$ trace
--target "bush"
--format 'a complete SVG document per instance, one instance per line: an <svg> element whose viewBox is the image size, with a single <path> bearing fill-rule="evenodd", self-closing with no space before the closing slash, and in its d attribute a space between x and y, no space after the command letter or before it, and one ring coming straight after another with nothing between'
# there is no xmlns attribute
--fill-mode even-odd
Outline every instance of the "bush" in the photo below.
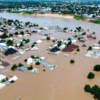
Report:
<svg viewBox="0 0 100 100"><path fill-rule="evenodd" d="M36 65L40 65L40 62L38 61L34 64Z"/></svg>
<svg viewBox="0 0 100 100"><path fill-rule="evenodd" d="M27 62L27 59L25 59L24 62Z"/></svg>
<svg viewBox="0 0 100 100"><path fill-rule="evenodd" d="M18 67L22 67L23 65L24 64L19 63Z"/></svg>
<svg viewBox="0 0 100 100"><path fill-rule="evenodd" d="M8 77L6 77L6 80L8 80Z"/></svg>
<svg viewBox="0 0 100 100"><path fill-rule="evenodd" d="M15 68L11 67L11 70L15 70Z"/></svg>
<svg viewBox="0 0 100 100"><path fill-rule="evenodd" d="M2 82L5 82L7 80L3 79Z"/></svg>
<svg viewBox="0 0 100 100"><path fill-rule="evenodd" d="M15 70L17 67L17 65L15 63L11 68L11 70Z"/></svg>
<svg viewBox="0 0 100 100"><path fill-rule="evenodd" d="M33 55L30 57L33 59L36 57Z"/></svg>
<svg viewBox="0 0 100 100"><path fill-rule="evenodd" d="M34 44L37 44L37 42L34 42Z"/></svg>
<svg viewBox="0 0 100 100"><path fill-rule="evenodd" d="M50 40L50 37L45 38L48 40Z"/></svg>
<svg viewBox="0 0 100 100"><path fill-rule="evenodd" d="M44 68L43 71L46 71Z"/></svg>
<svg viewBox="0 0 100 100"><path fill-rule="evenodd" d="M89 46L88 50L92 50L92 46Z"/></svg>
<svg viewBox="0 0 100 100"><path fill-rule="evenodd" d="M55 40L52 40L52 42L55 42Z"/></svg>
<svg viewBox="0 0 100 100"><path fill-rule="evenodd" d="M79 47L77 50L78 51L80 51Z"/></svg>
<svg viewBox="0 0 100 100"><path fill-rule="evenodd" d="M13 80L9 83L14 83L16 81Z"/></svg>
<svg viewBox="0 0 100 100"><path fill-rule="evenodd" d="M35 46L34 43L31 47L33 48Z"/></svg>
<svg viewBox="0 0 100 100"><path fill-rule="evenodd" d="M94 68L95 71L100 71L100 65L95 65Z"/></svg>
<svg viewBox="0 0 100 100"><path fill-rule="evenodd" d="M70 60L70 63L75 63L75 61L74 60Z"/></svg>
<svg viewBox="0 0 100 100"><path fill-rule="evenodd" d="M95 77L94 73L90 72L87 77L87 78L92 79Z"/></svg>
<svg viewBox="0 0 100 100"><path fill-rule="evenodd" d="M86 93L87 92L90 92L91 90L91 89L90 85L85 85L84 89Z"/></svg>
<svg viewBox="0 0 100 100"><path fill-rule="evenodd" d="M29 68L28 66L28 70L32 70L33 68L32 64Z"/></svg>

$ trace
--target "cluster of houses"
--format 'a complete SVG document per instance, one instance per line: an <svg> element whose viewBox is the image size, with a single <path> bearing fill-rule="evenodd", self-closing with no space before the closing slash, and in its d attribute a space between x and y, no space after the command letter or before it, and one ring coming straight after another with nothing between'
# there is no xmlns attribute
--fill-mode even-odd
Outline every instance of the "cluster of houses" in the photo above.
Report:
<svg viewBox="0 0 100 100"><path fill-rule="evenodd" d="M16 75L11 77L10 76L6 76L2 74L0 74L0 89L1 89L6 86L13 84L17 79L18 81L18 77Z"/></svg>
<svg viewBox="0 0 100 100"><path fill-rule="evenodd" d="M20 27L16 27L14 20L11 25L9 25L4 24L4 20L5 19L1 19L2 24L0 27L0 57L2 57L4 58L9 56L12 61L16 60L26 53L26 52L31 51L37 51L40 49L39 46L40 44L41 46L44 41L52 41L53 43L53 45L50 45L48 49L49 50L48 53L50 54L54 54L56 55L62 52L64 53L63 56L70 56L66 53L71 52L72 52L75 50L79 50L79 45L77 45L77 42L79 42L83 43L82 47L87 47L85 44L85 42L89 39L97 40L95 32L92 33L87 30L86 31L81 28L82 27L77 27L76 29L62 28L58 26L48 26L44 27L34 26L34 27L32 26L33 24L29 22L25 23L16 21L17 22L20 24ZM50 70L57 68L57 65L52 65L44 59L47 57L35 56L33 57L26 58L25 63L26 61L27 65L36 65L37 62L39 63L37 65L42 64L40 65L46 66L50 68ZM53 30L54 33L54 31L58 32L62 32L66 34L70 34L70 38L66 37L66 39L63 39L57 40L55 37L51 36ZM100 52L96 52L88 51L88 53L84 56L89 57L90 57L93 55L94 58L98 58L100 56L99 53ZM37 34L41 36L36 40L34 41L35 40L26 39L25 37L29 38L27 37L34 34L37 35ZM10 64L6 62L0 62L0 67L1 69L5 67L5 66L9 66ZM18 70L24 71L28 70L28 67L22 66L15 68ZM31 68L31 70L29 72L29 73L34 72L32 73L37 73L39 72L38 68ZM99 44L94 44L93 47L93 49L100 49L100 48ZM8 71L9 70L5 70L0 73L4 73ZM1 28L5 25L6 30ZM31 25L32 27L30 28L29 26ZM9 83L8 80L7 83ZM5 83L0 83L3 84ZM7 20L6 21L7 23ZM28 25L25 25L26 24ZM5 37L6 36L8 37Z"/></svg>

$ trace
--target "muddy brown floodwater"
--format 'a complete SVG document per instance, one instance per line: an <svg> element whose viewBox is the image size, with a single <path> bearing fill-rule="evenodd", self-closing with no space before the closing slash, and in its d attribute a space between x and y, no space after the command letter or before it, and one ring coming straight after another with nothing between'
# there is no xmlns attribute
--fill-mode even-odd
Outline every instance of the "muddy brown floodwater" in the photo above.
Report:
<svg viewBox="0 0 100 100"><path fill-rule="evenodd" d="M74 28L80 26L85 29L89 29L91 32L95 31L97 35L97 40L88 40L86 43L87 47L81 47L82 43L77 42L79 43L76 44L80 46L80 50L81 51L76 54L76 50L71 53L67 53L69 54L68 58L63 56L64 52L62 52L58 55L48 54L48 51L46 50L49 46L53 44L51 41L43 41L41 45L37 44L37 47L39 47L39 51L29 51L27 52L18 59L12 62L11 59L6 58L1 60L7 61L12 64L11 65L5 69L9 69L9 71L3 74L6 75L17 75L19 79L14 83L0 90L0 100L14 100L18 98L21 98L21 100L94 100L92 95L89 93L84 92L84 87L86 84L90 84L92 86L96 84L100 86L100 73L98 72L94 72L95 74L95 78L91 80L87 79L87 76L89 72L93 71L93 69L94 65L99 64L100 64L100 58L96 59L92 58L86 58L85 55L87 51L88 46L93 45L93 43L97 43L100 38L100 25L93 24L88 22L79 21L72 19L53 18L51 17L38 17L26 16L14 14L4 13L0 13L0 17L6 18L9 19L17 19L21 21L29 21L34 23L38 23L41 26L51 26L58 25L61 27L68 27L73 29ZM12 71L10 70L12 65L14 64L23 63L25 67L28 64L24 63L24 59L29 57L32 55L38 55L47 57L46 61L47 61L52 64L54 64L58 66L57 68L51 71L48 67L41 65L37 66L32 66L39 69L39 73L38 74L30 73L29 75L28 71L23 72L21 71L15 70L17 71ZM58 32L54 32L50 35L58 39L62 39L61 38L65 39L72 35L65 33ZM39 39L42 37L38 34L34 34L31 36L27 37L34 41ZM70 63L71 58L75 60L75 64L70 64ZM42 69L46 69L45 73ZM0 71L4 70L4 69L0 70Z"/></svg>

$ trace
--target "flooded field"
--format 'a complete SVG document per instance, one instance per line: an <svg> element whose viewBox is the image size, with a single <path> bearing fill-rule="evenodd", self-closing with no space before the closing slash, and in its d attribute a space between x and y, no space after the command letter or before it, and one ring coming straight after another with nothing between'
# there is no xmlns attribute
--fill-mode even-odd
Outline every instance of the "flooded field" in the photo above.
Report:
<svg viewBox="0 0 100 100"><path fill-rule="evenodd" d="M83 43L78 43L76 44L80 46L80 52L78 52L75 55L76 51L74 51L71 53L66 53L70 55L67 57L63 57L64 51L57 55L49 54L47 48L54 43L50 41L43 40L42 44L37 44L37 47L39 47L39 51L29 51L24 54L18 59L14 61L11 61L11 59L3 59L1 60L7 61L12 65L8 67L4 69L7 69L9 69L9 71L3 74L6 75L15 75L19 78L15 83L0 90L0 100L14 100L18 98L21 98L21 100L94 100L92 95L91 94L84 91L84 85L89 84L93 87L96 83L99 87L100 85L100 79L99 81L100 73L98 72L94 72L95 74L95 78L91 80L87 79L87 77L88 73L93 71L93 69L94 65L99 64L100 64L100 58L96 59L91 57L92 58L86 58L85 55L87 51L88 46L91 46L99 41L100 37L100 33L99 28L100 30L100 25L97 25L92 23L74 20L75 19L64 19L60 18L44 17L38 17L26 16L14 14L4 13L0 13L0 17L2 17L8 19L17 19L24 22L28 21L39 24L41 26L55 26L57 25L61 27L68 27L72 29L73 29L79 26L86 30L89 29L91 33L95 31L97 35L97 40L89 40L85 43L87 46L86 48L81 47ZM36 55L43 56L47 57L46 62L47 60L50 64L54 64L58 66L57 68L51 71L48 67L41 65L37 66L36 65L32 66L35 67L39 69L39 73L38 74L30 73L29 75L28 71L23 72L21 71L15 70L17 71L11 71L11 66L14 64L23 63L25 67L26 66L28 65L23 60L31 56L32 55ZM71 35L67 33L57 32L53 31L51 35L52 36L58 39L65 39L69 37L71 37ZM41 37L38 33L27 37L25 38L29 38L31 40L35 41L42 38ZM70 64L70 63L71 58L75 60L75 64ZM47 69L44 73L43 69ZM3 69L1 70L0 68L0 71L5 70Z"/></svg>

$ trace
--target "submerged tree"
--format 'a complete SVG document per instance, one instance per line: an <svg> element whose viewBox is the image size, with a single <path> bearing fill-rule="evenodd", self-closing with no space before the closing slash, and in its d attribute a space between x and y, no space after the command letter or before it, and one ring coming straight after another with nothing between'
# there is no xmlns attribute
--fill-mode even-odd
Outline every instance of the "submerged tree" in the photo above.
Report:
<svg viewBox="0 0 100 100"><path fill-rule="evenodd" d="M95 77L94 73L90 72L87 77L87 78L92 79Z"/></svg>

